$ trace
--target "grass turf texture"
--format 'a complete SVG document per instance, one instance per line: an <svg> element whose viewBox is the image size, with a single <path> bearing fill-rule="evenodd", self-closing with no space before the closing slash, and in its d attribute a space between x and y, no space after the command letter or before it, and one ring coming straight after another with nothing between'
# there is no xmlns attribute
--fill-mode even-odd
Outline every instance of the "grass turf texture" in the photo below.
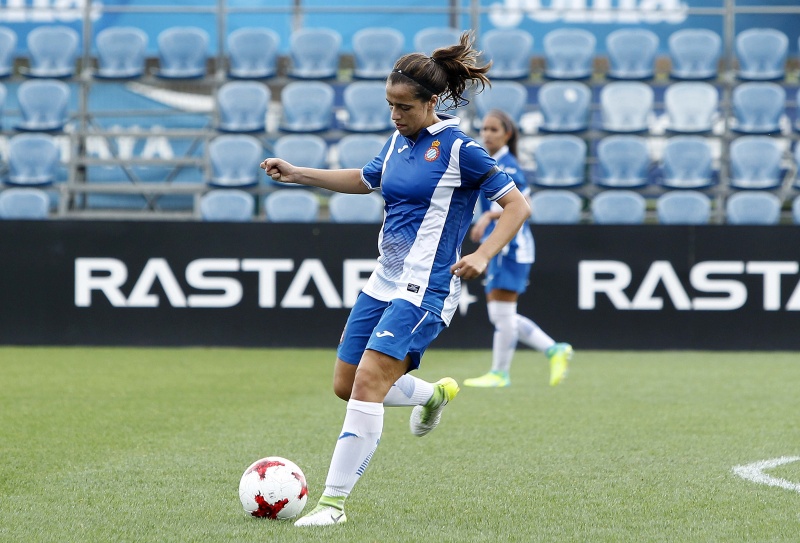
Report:
<svg viewBox="0 0 800 543"><path fill-rule="evenodd" d="M745 481L732 474L732 466L800 453L798 425L800 362L793 353L577 352L568 381L556 388L548 387L545 357L527 350L517 353L510 389L462 389L435 432L420 440L408 432L409 408L387 408L381 445L347 505L348 524L329 528L295 528L291 523L249 518L239 504L237 489L242 472L252 461L267 455L283 455L302 466L310 484L309 510L319 497L345 406L330 392L333 350L0 348L0 446L0 541L193 542L263 541L390 542L503 542L796 541L800 532L800 493ZM430 349L417 376L433 380L448 374L460 381L488 369L489 352ZM800 483L800 462L772 469L769 474Z"/></svg>

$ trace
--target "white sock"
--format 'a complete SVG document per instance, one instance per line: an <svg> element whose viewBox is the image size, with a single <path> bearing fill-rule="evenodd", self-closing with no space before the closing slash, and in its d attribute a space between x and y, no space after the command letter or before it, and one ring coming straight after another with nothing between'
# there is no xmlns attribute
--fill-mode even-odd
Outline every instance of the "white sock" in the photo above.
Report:
<svg viewBox="0 0 800 543"><path fill-rule="evenodd" d="M383 405L387 407L410 406L424 405L432 396L434 392L434 386L433 384L406 373L398 379L391 387L384 400Z"/></svg>
<svg viewBox="0 0 800 543"><path fill-rule="evenodd" d="M549 335L548 335L533 321L521 315L516 316L518 327L519 340L525 344L539 351L544 352L556 343Z"/></svg>
<svg viewBox="0 0 800 543"><path fill-rule="evenodd" d="M511 302L489 301L487 306L490 322L494 325L492 371L509 373L511 364L516 348L518 337L518 330L516 318L517 312L517 302Z"/></svg>
<svg viewBox="0 0 800 543"><path fill-rule="evenodd" d="M352 399L348 401L347 410L341 433L337 441L326 480L324 496L348 496L355 484L366 468L379 442L382 431L384 410L382 403L365 402Z"/></svg>

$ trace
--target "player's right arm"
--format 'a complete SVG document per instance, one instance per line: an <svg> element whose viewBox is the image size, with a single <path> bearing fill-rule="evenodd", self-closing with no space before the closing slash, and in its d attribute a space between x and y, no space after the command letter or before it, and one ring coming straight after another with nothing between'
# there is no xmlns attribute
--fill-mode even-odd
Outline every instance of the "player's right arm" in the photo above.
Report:
<svg viewBox="0 0 800 543"><path fill-rule="evenodd" d="M268 158L261 163L260 167L275 181L317 187L341 193L368 194L371 190L362 182L361 169L343 169L333 170L302 167L297 167L279 158Z"/></svg>

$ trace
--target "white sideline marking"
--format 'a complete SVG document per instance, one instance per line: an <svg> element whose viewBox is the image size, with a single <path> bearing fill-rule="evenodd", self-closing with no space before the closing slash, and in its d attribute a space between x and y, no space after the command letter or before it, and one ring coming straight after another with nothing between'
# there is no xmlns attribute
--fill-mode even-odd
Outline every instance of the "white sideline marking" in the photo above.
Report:
<svg viewBox="0 0 800 543"><path fill-rule="evenodd" d="M775 486L789 490L800 492L800 484L792 482L765 474L762 471L800 460L800 456L785 456L783 457L760 461L745 465L734 466L732 471L736 475L750 481L760 484L764 484L770 486Z"/></svg>

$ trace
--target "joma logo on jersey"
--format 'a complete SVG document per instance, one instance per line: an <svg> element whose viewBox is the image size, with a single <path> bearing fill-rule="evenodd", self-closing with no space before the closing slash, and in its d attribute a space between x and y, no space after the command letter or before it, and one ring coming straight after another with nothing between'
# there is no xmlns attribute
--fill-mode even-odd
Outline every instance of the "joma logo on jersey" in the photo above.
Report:
<svg viewBox="0 0 800 543"><path fill-rule="evenodd" d="M440 144L440 140L435 140L431 145L425 152L425 161L432 162L439 158L440 154L440 150L439 148Z"/></svg>
<svg viewBox="0 0 800 543"><path fill-rule="evenodd" d="M636 291L632 293L624 292L632 283L632 270L625 262L603 260L599 261L580 261L579 266L579 280L578 305L581 310L595 310L598 297L605 296L617 310L661 310L664 306L664 298L656 295L656 289L663 289L676 310L734 311L744 306L748 299L748 285L735 276L762 276L763 290L761 305L764 311L800 311L800 278L792 278L793 287L787 301L783 302L782 284L784 277L800 274L800 263L789 261L706 261L695 264L689 271L689 287L699 293L712 295L691 297L669 261L653 261Z"/></svg>

